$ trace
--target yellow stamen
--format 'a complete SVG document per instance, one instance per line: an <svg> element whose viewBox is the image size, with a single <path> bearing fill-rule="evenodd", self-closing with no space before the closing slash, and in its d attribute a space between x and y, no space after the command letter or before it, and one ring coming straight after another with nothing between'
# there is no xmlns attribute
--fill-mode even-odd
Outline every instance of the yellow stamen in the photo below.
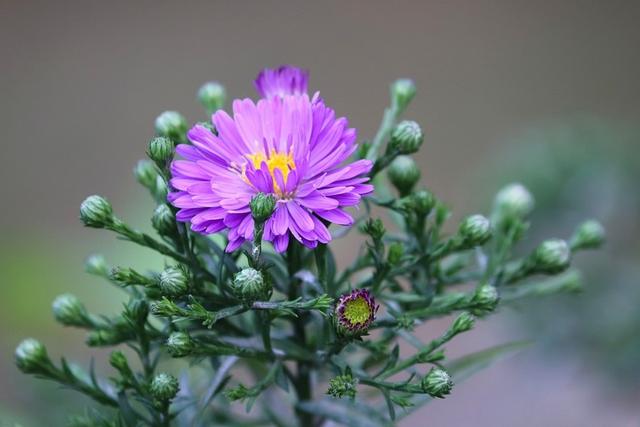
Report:
<svg viewBox="0 0 640 427"><path fill-rule="evenodd" d="M365 323L369 318L371 314L371 309L369 305L365 299L361 297L346 302L345 307L343 314L346 319L354 325L361 324Z"/></svg>
<svg viewBox="0 0 640 427"><path fill-rule="evenodd" d="M262 162L266 163L273 181L274 189L279 193L282 191L277 184L274 173L275 169L279 169L282 174L284 181L286 182L289 172L295 169L295 165L293 157L293 153L279 153L272 149L268 158L261 152L247 155L247 157L252 163L255 169L260 169Z"/></svg>

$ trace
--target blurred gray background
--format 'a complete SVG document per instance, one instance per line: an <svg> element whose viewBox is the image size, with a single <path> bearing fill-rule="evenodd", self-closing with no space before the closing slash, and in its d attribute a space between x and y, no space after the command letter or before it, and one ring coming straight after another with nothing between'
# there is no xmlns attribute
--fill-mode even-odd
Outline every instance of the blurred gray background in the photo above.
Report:
<svg viewBox="0 0 640 427"><path fill-rule="evenodd" d="M514 146L538 144L535 138L519 142L530 130L576 123L605 123L606 129L633 128L640 122L640 3L632 1L585 2L477 1L188 2L4 1L0 2L0 140L2 144L0 242L0 420L19 420L25 425L63 425L65 408L79 413L87 402L16 373L11 352L23 336L36 336L46 343L55 358L63 352L77 354L80 361L105 354L83 351L82 334L54 325L49 306L53 296L70 289L97 311L117 307L119 298L102 284L82 274L82 259L94 249L131 264L147 260L106 234L82 229L77 219L79 203L92 192L106 195L121 214L143 228L153 206L130 173L153 133L153 119L166 108L180 110L191 122L206 119L194 96L200 84L210 79L225 83L230 97L255 97L251 81L261 68L289 63L311 69L311 90L321 90L324 99L359 130L360 139L372 137L388 99L388 84L397 77L412 77L420 90L406 116L422 123L427 139L418 157L425 185L454 207L459 215L489 208L490 195L506 180L518 175L496 172L508 161L528 162L528 155L513 155ZM488 369L459 387L451 397L434 403L403 421L400 425L555 426L639 426L638 386L621 393L610 393L597 377L604 364L583 364L585 349L547 359L554 346L534 349ZM516 327L509 312L479 326L467 343L452 345L452 354L534 334L527 327ZM619 158L640 158L640 141L632 130L630 137L601 137L598 143L623 154L606 163L615 170ZM605 199L615 211L614 202L582 187L592 208ZM591 149L578 138L572 138L572 152L581 153ZM588 171L599 174L599 158L594 159ZM638 230L635 212L626 220ZM548 155L554 156L554 138L550 139ZM339 246L350 257L349 241ZM603 310L593 316L609 316L611 311ZM536 172L545 177L545 162ZM631 327L632 338L638 340L637 328Z"/></svg>

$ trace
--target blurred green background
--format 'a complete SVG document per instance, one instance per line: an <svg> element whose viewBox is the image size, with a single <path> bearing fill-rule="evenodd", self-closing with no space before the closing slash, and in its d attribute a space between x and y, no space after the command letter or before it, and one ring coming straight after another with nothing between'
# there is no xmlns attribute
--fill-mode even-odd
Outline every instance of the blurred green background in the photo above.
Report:
<svg viewBox="0 0 640 427"><path fill-rule="evenodd" d="M255 2L47 2L5 0L0 7L0 122L2 133L0 248L0 425L64 425L68 414L82 412L88 401L69 391L19 374L13 363L13 349L24 336L41 338L54 358L64 354L85 365L94 356L99 367L106 354L84 348L82 333L55 325L50 310L51 300L61 292L75 292L92 311L109 313L119 306L123 295L82 271L83 259L92 252L104 253L111 263L153 268L162 261L107 234L81 228L76 209L84 197L95 192L109 197L118 213L140 228L146 228L153 205L144 191L135 185L131 171L153 133L153 118L165 109L178 109L192 122L206 118L194 99L196 90L205 80L223 81L231 97L254 96L251 81L260 68L288 62L311 69L311 88L321 90L324 98L359 129L361 139L373 135L388 97L387 86L396 77L413 77L420 91L406 117L420 121L428 137L418 157L423 171L423 183L456 209L456 218L488 208L493 193L506 182L518 180L530 187L538 202L532 233L524 248L545 236L569 237L573 223L592 216L606 224L610 240L602 252L584 255L575 261L585 270L587 291L581 296L531 302L505 311L477 327L467 340L451 345L451 355L516 338L536 337L536 347L483 372L459 387L451 397L426 407L402 422L403 426L439 425L514 426L638 426L640 338L639 291L640 147L640 3L627 1L596 2L453 1ZM354 242L337 242L341 258L350 259Z"/></svg>

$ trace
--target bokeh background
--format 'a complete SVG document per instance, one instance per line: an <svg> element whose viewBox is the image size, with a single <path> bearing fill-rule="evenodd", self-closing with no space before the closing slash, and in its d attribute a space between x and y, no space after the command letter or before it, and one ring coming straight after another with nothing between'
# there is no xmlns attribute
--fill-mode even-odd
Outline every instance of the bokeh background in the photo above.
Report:
<svg viewBox="0 0 640 427"><path fill-rule="evenodd" d="M632 1L487 1L177 2L0 1L0 159L0 425L64 425L68 412L80 413L89 402L76 394L19 374L13 363L13 349L25 335L42 339L53 357L69 353L79 363L104 362L105 352L85 350L82 333L54 324L49 306L56 294L71 291L84 300L92 311L109 313L118 308L123 295L81 271L85 255L99 250L112 262L144 267L161 261L104 233L83 229L77 219L79 203L92 192L108 196L121 216L145 229L153 204L130 173L153 133L153 119L165 109L178 109L193 122L206 118L194 98L200 83L215 79L224 83L231 97L254 96L251 81L260 68L289 62L312 70L311 84L340 114L347 115L363 139L374 134L388 97L388 84L397 77L412 77L420 90L406 116L423 124L427 140L418 157L424 184L455 208L457 215L488 211L492 195L503 184L517 179L530 187L538 202L530 245L545 236L567 237L575 221L594 216L607 226L610 240L603 252L581 255L576 263L586 270L586 292L581 296L531 302L504 310L449 349L453 355L514 339L535 338L535 346L486 370L459 386L451 397L431 404L401 422L401 426L636 426L640 424L640 282L640 225L640 3ZM353 255L352 242L342 241L337 246L345 259Z"/></svg>

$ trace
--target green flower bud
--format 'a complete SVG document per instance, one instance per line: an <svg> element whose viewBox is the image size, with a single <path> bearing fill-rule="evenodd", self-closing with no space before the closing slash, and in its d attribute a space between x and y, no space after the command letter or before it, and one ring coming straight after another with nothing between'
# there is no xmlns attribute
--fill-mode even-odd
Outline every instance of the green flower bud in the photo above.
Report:
<svg viewBox="0 0 640 427"><path fill-rule="evenodd" d="M104 228L104 227L112 224L114 219L112 207L106 199L97 195L93 195L86 198L82 203L80 207L80 218L85 226L96 228Z"/></svg>
<svg viewBox="0 0 640 427"><path fill-rule="evenodd" d="M173 158L174 154L174 143L169 139L165 137L154 137L150 142L147 150L147 154L151 160L153 160L158 166L163 167Z"/></svg>
<svg viewBox="0 0 640 427"><path fill-rule="evenodd" d="M412 209L420 216L424 216L428 215L435 205L435 199L431 193L425 190L421 190L416 192L409 196L411 204Z"/></svg>
<svg viewBox="0 0 640 427"><path fill-rule="evenodd" d="M174 141L184 141L188 126L185 118L179 113L175 111L165 111L156 118L155 123L155 129L157 134L171 139Z"/></svg>
<svg viewBox="0 0 640 427"><path fill-rule="evenodd" d="M452 328L453 333L456 334L462 333L470 330L473 328L475 321L474 317L470 313L466 312L462 312L454 321Z"/></svg>
<svg viewBox="0 0 640 427"><path fill-rule="evenodd" d="M570 265L571 253L568 243L561 239L552 239L544 242L536 249L533 255L533 261L535 270L539 272L550 274L557 274L567 269Z"/></svg>
<svg viewBox="0 0 640 427"><path fill-rule="evenodd" d="M208 82L201 86L197 95L199 101L204 107L208 113L212 113L224 107L226 99L226 92L224 86L217 82L211 81L213 82Z"/></svg>
<svg viewBox="0 0 640 427"><path fill-rule="evenodd" d="M490 221L482 215L476 214L468 217L462 222L459 228L459 233L465 245L469 247L481 246L482 245L491 238L492 233L492 229Z"/></svg>
<svg viewBox="0 0 640 427"><path fill-rule="evenodd" d="M85 262L85 271L91 274L103 277L109 275L109 268L103 255L93 254L88 257Z"/></svg>
<svg viewBox="0 0 640 427"><path fill-rule="evenodd" d="M234 292L237 298L249 305L258 300L263 300L268 298L271 290L269 284L265 281L261 272L252 268L245 268L239 272L234 276L233 287Z"/></svg>
<svg viewBox="0 0 640 427"><path fill-rule="evenodd" d="M276 205L276 201L275 197L269 194L259 193L253 196L250 202L250 207L253 218L256 223L260 224L265 222L272 214L274 210Z"/></svg>
<svg viewBox="0 0 640 427"><path fill-rule="evenodd" d="M361 226L361 231L366 234L370 236L374 241L380 241L383 237L386 232L386 229L381 219L377 218L376 219L370 218Z"/></svg>
<svg viewBox="0 0 640 427"><path fill-rule="evenodd" d="M423 134L419 124L413 121L401 121L394 129L391 134L390 147L401 154L409 154L417 152L423 142Z"/></svg>
<svg viewBox="0 0 640 427"><path fill-rule="evenodd" d="M419 180L420 178L420 171L415 162L410 156L400 155L393 160L387 171L387 175L391 183L398 191L401 196L405 196L409 194Z"/></svg>
<svg viewBox="0 0 640 427"><path fill-rule="evenodd" d="M15 354L16 365L23 373L32 374L42 372L45 367L50 364L50 361L45 346L37 340L32 338L27 338L20 343L16 349Z"/></svg>
<svg viewBox="0 0 640 427"><path fill-rule="evenodd" d="M127 305L125 311L125 315L135 324L139 325L143 325L146 321L149 314L149 305L146 300L138 299L132 299Z"/></svg>
<svg viewBox="0 0 640 427"><path fill-rule="evenodd" d="M389 247L387 260L390 265L395 266L399 264L404 254L404 245L399 242L393 242Z"/></svg>
<svg viewBox="0 0 640 427"><path fill-rule="evenodd" d="M534 204L534 198L526 188L522 184L514 183L506 186L497 193L494 203L494 211L498 216L501 221L516 218L525 218L533 210Z"/></svg>
<svg viewBox="0 0 640 427"><path fill-rule="evenodd" d="M168 188L166 183L162 176L158 175L156 181L155 188L150 189L153 196L159 201L166 201L168 193Z"/></svg>
<svg viewBox="0 0 640 427"><path fill-rule="evenodd" d="M168 267L159 275L159 286L162 293L166 295L175 296L181 295L187 292L189 284L189 277L186 270L182 265L173 267Z"/></svg>
<svg viewBox="0 0 640 427"><path fill-rule="evenodd" d="M159 234L163 236L171 236L175 234L177 230L176 226L175 217L173 213L169 207L165 204L159 204L156 208L151 219L152 225Z"/></svg>
<svg viewBox="0 0 640 427"><path fill-rule="evenodd" d="M122 351L116 350L116 351L111 352L109 362L112 367L120 372L131 371L126 357Z"/></svg>
<svg viewBox="0 0 640 427"><path fill-rule="evenodd" d="M327 394L335 398L342 398L346 397L352 399L356 398L357 390L357 379L353 377L350 371L330 380L328 389Z"/></svg>
<svg viewBox="0 0 640 427"><path fill-rule="evenodd" d="M151 189L155 189L156 181L158 177L158 173L154 165L151 161L145 159L139 161L136 165L133 170L135 178L140 184L146 188Z"/></svg>
<svg viewBox="0 0 640 427"><path fill-rule="evenodd" d="M62 294L55 299L52 306L55 319L62 324L67 326L88 327L92 326L92 322L86 309L79 299L73 295L69 294Z"/></svg>
<svg viewBox="0 0 640 427"><path fill-rule="evenodd" d="M484 284L475 293L471 301L474 306L472 313L477 316L482 316L495 310L499 302L499 295L495 287L488 284Z"/></svg>
<svg viewBox="0 0 640 427"><path fill-rule="evenodd" d="M595 249L602 245L605 239L605 231L603 226L598 221L592 220L587 220L579 226L571 240L571 247L575 249Z"/></svg>
<svg viewBox="0 0 640 427"><path fill-rule="evenodd" d="M114 329L98 329L89 332L86 337L85 341L88 346L93 347L110 346L122 343L129 338L123 331Z"/></svg>
<svg viewBox="0 0 640 427"><path fill-rule="evenodd" d="M172 375L164 373L158 373L153 379L150 386L150 391L152 396L159 401L163 402L167 402L174 398L178 392L179 388L178 380Z"/></svg>
<svg viewBox="0 0 640 427"><path fill-rule="evenodd" d="M115 266L109 272L109 279L116 282L120 283L124 285L142 285L147 286L156 285L155 280L149 278L130 268Z"/></svg>
<svg viewBox="0 0 640 427"><path fill-rule="evenodd" d="M169 353L174 357L183 357L188 355L192 353L193 347L193 343L190 337L187 333L183 332L173 332L169 337L166 343Z"/></svg>
<svg viewBox="0 0 640 427"><path fill-rule="evenodd" d="M409 104L415 95L416 93L416 88L414 82L410 79L398 79L392 84L391 88L391 92L392 104L396 106L402 112Z"/></svg>
<svg viewBox="0 0 640 427"><path fill-rule="evenodd" d="M433 397L442 398L450 393L453 386L453 383L448 373L442 369L432 368L426 376L424 376L421 382L421 386L423 391Z"/></svg>

